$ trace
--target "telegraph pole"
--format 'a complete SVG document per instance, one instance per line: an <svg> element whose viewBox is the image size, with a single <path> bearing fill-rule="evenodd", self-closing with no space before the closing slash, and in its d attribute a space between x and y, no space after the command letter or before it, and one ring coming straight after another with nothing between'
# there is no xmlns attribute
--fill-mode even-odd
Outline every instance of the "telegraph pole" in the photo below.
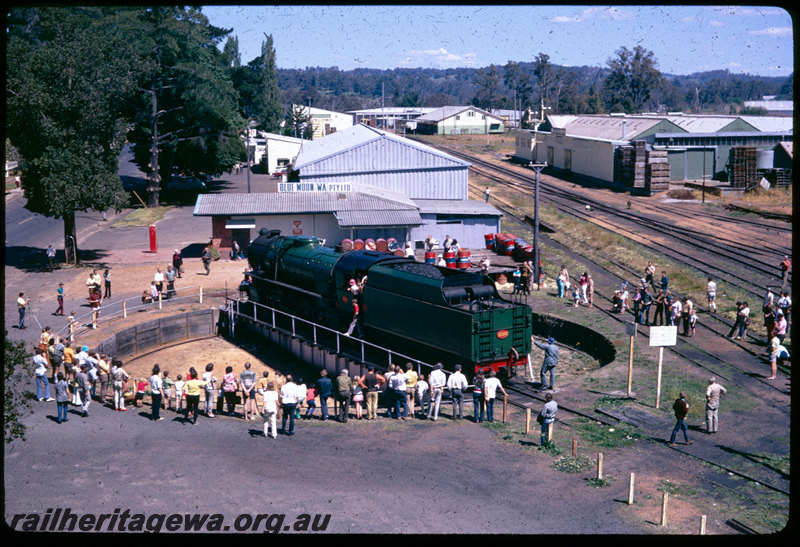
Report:
<svg viewBox="0 0 800 547"><path fill-rule="evenodd" d="M536 163L530 162L528 166L535 170L534 201L534 261L536 269L536 278L537 286L541 287L540 280L542 275L539 245L539 190L540 174L543 168L547 166L547 162L541 163Z"/></svg>

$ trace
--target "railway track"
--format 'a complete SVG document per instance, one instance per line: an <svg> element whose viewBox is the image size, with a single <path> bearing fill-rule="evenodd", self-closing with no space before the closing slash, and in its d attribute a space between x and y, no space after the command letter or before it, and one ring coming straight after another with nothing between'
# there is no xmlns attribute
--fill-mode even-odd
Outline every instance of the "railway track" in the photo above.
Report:
<svg viewBox="0 0 800 547"><path fill-rule="evenodd" d="M600 226L634 241L657 254L667 256L721 282L737 288L756 298L762 298L765 286L779 287L777 261L785 254L791 256L791 225L781 221L767 222L733 218L714 212L703 212L703 218L715 222L716 233L712 235L672 222L663 221L658 215L639 212L660 210L681 219L686 213L685 209L669 204L637 204L637 211L625 210L609 206L584 194L561 188L543 175L540 179L540 198L553 205L560 211ZM445 152L472 162L472 171L499 184L530 195L533 183L533 177L506 166L501 166L450 148L444 148ZM680 243L680 250L672 249L670 243Z"/></svg>

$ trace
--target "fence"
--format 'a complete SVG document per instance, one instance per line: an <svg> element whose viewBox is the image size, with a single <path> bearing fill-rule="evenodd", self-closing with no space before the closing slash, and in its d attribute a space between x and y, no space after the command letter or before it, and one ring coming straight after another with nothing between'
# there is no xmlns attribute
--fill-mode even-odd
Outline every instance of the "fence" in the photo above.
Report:
<svg viewBox="0 0 800 547"><path fill-rule="evenodd" d="M208 296L208 292L204 294L202 285L174 288L170 297L166 298L167 291L160 292L157 299L143 303L143 296L126 298L105 304L76 317L65 326L58 330L54 335L74 341L76 336L98 327L101 319L105 322L116 318L127 318L128 313L145 311L155 309L161 310L164 306L197 301L202 304L204 296ZM128 305L133 301L135 305Z"/></svg>

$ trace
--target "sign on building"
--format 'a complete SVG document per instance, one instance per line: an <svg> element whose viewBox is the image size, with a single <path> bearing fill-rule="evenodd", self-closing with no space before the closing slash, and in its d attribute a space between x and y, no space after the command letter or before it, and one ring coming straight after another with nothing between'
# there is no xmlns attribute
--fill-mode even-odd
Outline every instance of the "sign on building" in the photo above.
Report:
<svg viewBox="0 0 800 547"><path fill-rule="evenodd" d="M283 182L278 184L278 192L281 193L306 192L352 192L352 183L336 183L314 182Z"/></svg>

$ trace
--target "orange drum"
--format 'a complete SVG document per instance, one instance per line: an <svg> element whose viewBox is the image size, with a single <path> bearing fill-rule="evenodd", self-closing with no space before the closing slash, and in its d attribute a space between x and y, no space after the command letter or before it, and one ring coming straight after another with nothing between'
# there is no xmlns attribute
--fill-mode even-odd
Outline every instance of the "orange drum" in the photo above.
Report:
<svg viewBox="0 0 800 547"><path fill-rule="evenodd" d="M349 239L343 239L341 243L342 251L347 252L353 250L353 241Z"/></svg>
<svg viewBox="0 0 800 547"><path fill-rule="evenodd" d="M360 250L364 249L365 245L365 242L361 239L355 239L353 242L353 250Z"/></svg>

